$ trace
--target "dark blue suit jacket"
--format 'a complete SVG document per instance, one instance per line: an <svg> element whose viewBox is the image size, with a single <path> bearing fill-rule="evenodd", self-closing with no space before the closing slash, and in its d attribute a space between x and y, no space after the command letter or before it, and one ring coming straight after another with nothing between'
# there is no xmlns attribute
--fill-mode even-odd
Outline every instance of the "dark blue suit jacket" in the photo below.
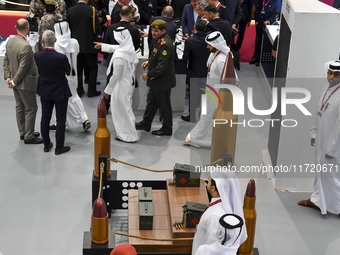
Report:
<svg viewBox="0 0 340 255"><path fill-rule="evenodd" d="M183 58L182 58L185 62L189 61L187 69L187 81L189 85L190 78L196 77L199 78L205 78L207 75L207 60L210 54L210 52L205 41L206 33L199 31L191 37L186 40L185 43Z"/></svg>
<svg viewBox="0 0 340 255"><path fill-rule="evenodd" d="M65 74L70 75L71 68L68 60L66 56L57 52L53 50L44 50L39 52L35 53L34 57L39 73L39 77L37 90L37 94L46 100L61 101L65 100L71 96L72 96L69 87L67 79Z"/></svg>
<svg viewBox="0 0 340 255"><path fill-rule="evenodd" d="M271 21L270 22L270 24L274 23L276 19L275 15L273 15L275 9L279 14L281 11L281 0L270 0L270 2L268 3L264 9L265 10L265 14L261 14L261 12L263 5L263 1L258 1L255 3L256 7L255 12L255 21L258 22L258 26L260 27L264 27L264 25L263 23L267 20Z"/></svg>
<svg viewBox="0 0 340 255"><path fill-rule="evenodd" d="M193 13L195 10L191 3L184 5L184 7L183 12L181 20L181 23L183 34L189 34L189 36L192 32L195 24L194 17L194 13ZM198 19L200 18L198 15Z"/></svg>

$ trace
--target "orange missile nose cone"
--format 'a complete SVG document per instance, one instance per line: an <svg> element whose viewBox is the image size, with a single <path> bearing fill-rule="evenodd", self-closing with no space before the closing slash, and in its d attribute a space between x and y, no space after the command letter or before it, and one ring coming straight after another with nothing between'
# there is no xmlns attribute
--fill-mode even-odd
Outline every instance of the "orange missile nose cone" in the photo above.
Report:
<svg viewBox="0 0 340 255"><path fill-rule="evenodd" d="M249 198L254 198L256 197L255 192L256 188L255 187L255 183L254 179L251 179L248 184L247 187L246 191L245 196Z"/></svg>
<svg viewBox="0 0 340 255"><path fill-rule="evenodd" d="M100 100L98 107L98 118L106 118L106 111L107 111L106 107L103 96Z"/></svg>
<svg viewBox="0 0 340 255"><path fill-rule="evenodd" d="M233 60L231 52L229 52L227 56L223 70L221 76L221 81L220 79L221 84L227 84L236 85L236 78L234 68Z"/></svg>
<svg viewBox="0 0 340 255"><path fill-rule="evenodd" d="M101 198L97 198L94 203L93 208L93 217L99 218L103 218L107 217L107 211L105 201Z"/></svg>

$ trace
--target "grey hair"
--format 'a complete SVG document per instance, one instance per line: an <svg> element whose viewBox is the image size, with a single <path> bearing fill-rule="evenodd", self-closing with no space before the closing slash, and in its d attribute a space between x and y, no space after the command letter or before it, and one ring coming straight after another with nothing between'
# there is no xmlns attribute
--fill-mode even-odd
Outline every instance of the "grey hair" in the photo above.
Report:
<svg viewBox="0 0 340 255"><path fill-rule="evenodd" d="M202 10L203 9L204 11L205 7L207 7L209 5L207 1L208 0L200 0L196 3L198 4L200 9Z"/></svg>
<svg viewBox="0 0 340 255"><path fill-rule="evenodd" d="M163 15L163 16L172 17L174 15L174 11L172 7L171 6L168 6L164 7L162 11Z"/></svg>
<svg viewBox="0 0 340 255"><path fill-rule="evenodd" d="M45 30L42 35L42 39L44 42L45 46L54 46L55 42L55 33L53 31L49 30Z"/></svg>

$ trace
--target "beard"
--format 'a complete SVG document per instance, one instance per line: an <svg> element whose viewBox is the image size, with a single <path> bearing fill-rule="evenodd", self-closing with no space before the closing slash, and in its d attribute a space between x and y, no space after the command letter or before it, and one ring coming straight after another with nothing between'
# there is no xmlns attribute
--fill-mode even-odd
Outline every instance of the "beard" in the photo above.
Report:
<svg viewBox="0 0 340 255"><path fill-rule="evenodd" d="M209 49L211 53L214 53L218 51L216 48L211 48L213 49Z"/></svg>
<svg viewBox="0 0 340 255"><path fill-rule="evenodd" d="M337 79L331 78L332 79L328 79L328 80L330 87L332 87L340 83L340 79L338 77Z"/></svg>

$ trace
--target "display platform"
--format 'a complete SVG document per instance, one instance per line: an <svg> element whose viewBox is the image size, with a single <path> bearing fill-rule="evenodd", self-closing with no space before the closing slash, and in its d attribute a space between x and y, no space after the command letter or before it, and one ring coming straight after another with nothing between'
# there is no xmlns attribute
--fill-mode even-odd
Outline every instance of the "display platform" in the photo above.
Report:
<svg viewBox="0 0 340 255"><path fill-rule="evenodd" d="M128 224L129 234L153 238L167 239L176 238L194 238L195 228L177 229L172 225L183 221L183 212L182 207L188 201L206 204L208 204L208 197L206 192L204 180L201 180L201 187L183 187L179 188L169 184L173 182L173 179L168 179L166 183L166 190L153 190L153 201L154 207L153 230L139 230L138 194L138 190L129 190L128 197L128 209ZM163 253L167 254L171 253L178 254L191 254L192 244L192 240L158 241L135 238L129 237L129 244L133 245L139 254Z"/></svg>
<svg viewBox="0 0 340 255"><path fill-rule="evenodd" d="M85 233L84 231L83 244L83 255L109 255L112 250L115 246L115 236L114 232L109 232L109 240L106 244L100 245L99 245L92 243L91 238L91 233L90 231L86 231Z"/></svg>

